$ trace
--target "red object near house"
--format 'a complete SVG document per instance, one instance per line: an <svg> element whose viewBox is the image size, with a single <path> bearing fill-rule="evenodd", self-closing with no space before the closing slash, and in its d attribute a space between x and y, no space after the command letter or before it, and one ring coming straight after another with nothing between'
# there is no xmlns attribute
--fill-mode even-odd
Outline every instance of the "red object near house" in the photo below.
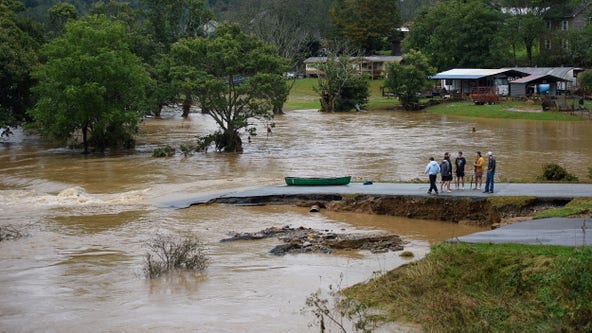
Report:
<svg viewBox="0 0 592 333"><path fill-rule="evenodd" d="M471 88L470 97L475 104L482 105L486 103L489 104L493 104L499 101L498 95L495 87L491 86L482 86L480 87L475 87Z"/></svg>

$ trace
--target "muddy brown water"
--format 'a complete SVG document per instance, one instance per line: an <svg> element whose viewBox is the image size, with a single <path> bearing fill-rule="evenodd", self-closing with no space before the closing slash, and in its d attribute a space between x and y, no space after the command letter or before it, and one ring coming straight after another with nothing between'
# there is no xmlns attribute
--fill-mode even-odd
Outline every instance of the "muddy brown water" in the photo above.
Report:
<svg viewBox="0 0 592 333"><path fill-rule="evenodd" d="M302 313L306 297L320 288L325 291L331 286L345 286L365 280L407 262L396 253L341 252L336 254L306 254L277 257L267 252L280 242L276 239L220 243L230 232L255 231L274 226L300 226L344 232L391 232L401 235L406 242L405 248L420 259L432 245L446 239L483 230L452 223L323 211L318 215L305 208L286 206L247 207L207 205L180 210L160 209L158 203L188 196L282 183L283 176L323 176L352 175L354 180L393 181L423 178L423 169L430 154L440 159L444 151L463 150L470 162L476 150L496 152L498 160L498 177L505 179L534 179L544 162L557 162L583 179L592 163L592 122L536 122L501 120L466 120L419 113L384 112L341 114L322 114L312 110L295 110L278 117L271 137L265 136L265 124L258 125L262 134L245 143L245 152L239 155L210 153L159 159L151 158L152 150L166 143L177 146L215 128L213 122L197 112L185 121L174 111L165 112L163 119L148 119L142 123L143 136L139 138L135 152L112 152L104 156L87 156L65 149L47 146L37 138L20 133L0 143L0 225L16 225L28 234L24 239L0 242L0 332L142 332L146 331L253 332L290 332L319 331L309 325L315 318L309 313ZM204 242L212 262L204 274L174 274L158 280L147 280L142 276L145 242L158 233L198 235Z"/></svg>

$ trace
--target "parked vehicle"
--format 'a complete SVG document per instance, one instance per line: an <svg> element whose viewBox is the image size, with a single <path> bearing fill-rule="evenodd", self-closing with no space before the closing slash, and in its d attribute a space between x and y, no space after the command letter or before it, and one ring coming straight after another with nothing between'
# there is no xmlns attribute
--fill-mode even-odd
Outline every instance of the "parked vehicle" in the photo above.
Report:
<svg viewBox="0 0 592 333"><path fill-rule="evenodd" d="M470 97L474 103L478 105L482 105L486 103L489 104L493 104L499 101L499 98L495 87L491 86L483 86L479 87L475 87L471 88Z"/></svg>

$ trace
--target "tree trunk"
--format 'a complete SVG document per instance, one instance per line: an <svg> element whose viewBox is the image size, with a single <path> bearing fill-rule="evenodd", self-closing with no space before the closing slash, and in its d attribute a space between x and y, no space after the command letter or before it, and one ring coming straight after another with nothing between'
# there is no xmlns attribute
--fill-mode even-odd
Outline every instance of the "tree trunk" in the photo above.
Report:
<svg viewBox="0 0 592 333"><path fill-rule="evenodd" d="M218 138L218 142L216 142L217 149L226 152L236 152L238 153L243 152L242 144L242 140L240 137L239 133L233 130L227 130Z"/></svg>
<svg viewBox="0 0 592 333"><path fill-rule="evenodd" d="M89 153L88 148L88 141L87 137L88 127L89 126L85 125L82 128L83 149L84 148L83 154L87 154Z"/></svg>
<svg viewBox="0 0 592 333"><path fill-rule="evenodd" d="M187 94L183 102L182 109L183 111L182 116L183 118L187 118L189 114L190 109L192 104L192 99L190 94Z"/></svg>

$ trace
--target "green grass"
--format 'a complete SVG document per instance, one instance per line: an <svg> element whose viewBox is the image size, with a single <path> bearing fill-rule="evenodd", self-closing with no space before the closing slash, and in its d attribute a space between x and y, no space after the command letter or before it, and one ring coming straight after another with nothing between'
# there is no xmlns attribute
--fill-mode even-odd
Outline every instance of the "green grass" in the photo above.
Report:
<svg viewBox="0 0 592 333"><path fill-rule="evenodd" d="M283 107L288 110L301 109L320 109L319 95L315 92L313 87L317 85L317 78L307 78L295 80L287 101ZM368 110L384 109L392 109L399 104L397 99L390 97L390 98L381 96L380 88L383 84L385 80L369 80L369 91L370 95L367 107Z"/></svg>
<svg viewBox="0 0 592 333"><path fill-rule="evenodd" d="M584 197L582 198L575 198L566 205L564 207L548 209L534 215L533 218L536 219L555 217L567 217L579 215L584 214L588 214L592 213L592 197Z"/></svg>
<svg viewBox="0 0 592 333"><path fill-rule="evenodd" d="M381 320L386 322L403 321L419 323L428 332L580 332L592 330L592 272L592 247L531 246L527 245L480 244L472 245L460 243L455 244L443 243L432 248L431 252L422 260L400 267L366 283L353 286L342 291L348 299L377 310Z"/></svg>
<svg viewBox="0 0 592 333"><path fill-rule="evenodd" d="M545 112L541 112L542 108L539 104L530 104L526 102L508 100L492 105L477 105L468 101L463 101L444 103L428 107L427 112L443 115L463 117L515 119L530 120L575 121L582 120L582 118L577 116L573 116L568 113L553 112L549 111ZM287 101L284 106L285 110L306 109L320 109L319 95L315 92L313 87L317 86L317 78L305 78L295 80ZM392 110L398 108L400 104L399 100L395 98L382 96L380 88L384 83L384 79L378 80L369 80L369 101L366 109L370 111L381 110ZM586 101L589 110L592 106L592 101ZM427 98L421 101L426 102Z"/></svg>
<svg viewBox="0 0 592 333"><path fill-rule="evenodd" d="M541 106L529 104L525 102L509 101L503 101L499 103L491 105L477 105L468 101L445 103L429 107L427 111L435 114L464 117L485 118L515 119L530 120L574 121L582 120L582 118L565 113L548 111L542 112Z"/></svg>

